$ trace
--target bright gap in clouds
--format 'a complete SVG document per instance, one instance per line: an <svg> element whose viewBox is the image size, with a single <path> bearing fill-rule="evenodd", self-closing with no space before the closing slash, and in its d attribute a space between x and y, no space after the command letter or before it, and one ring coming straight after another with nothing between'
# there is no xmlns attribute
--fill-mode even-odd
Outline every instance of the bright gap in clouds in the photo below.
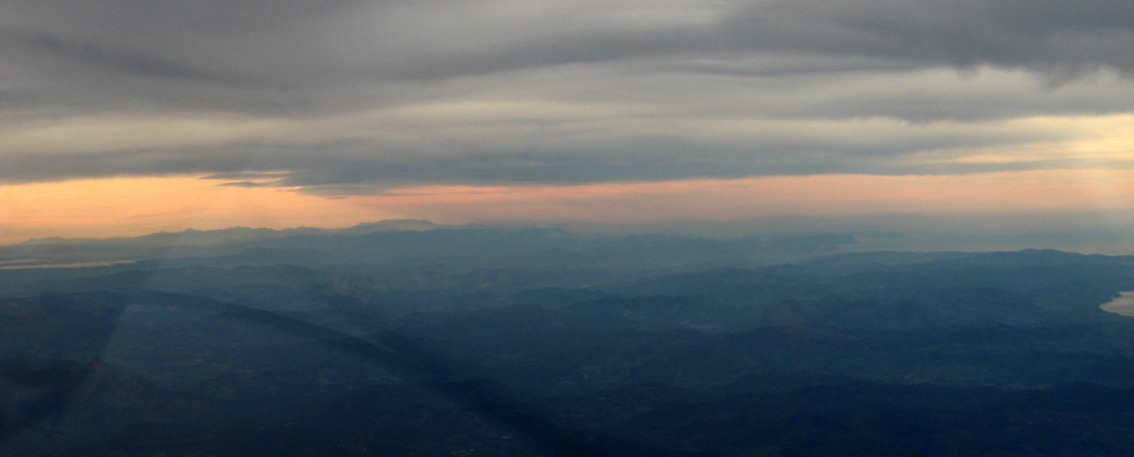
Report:
<svg viewBox="0 0 1134 457"><path fill-rule="evenodd" d="M431 185L397 188L376 195L327 198L299 192L294 188L242 185L218 185L218 180L189 176L99 179L0 186L0 218L5 229L0 235L0 244L47 236L84 237L130 236L189 228L216 229L234 226L281 228L300 226L337 227L390 218L420 218L442 223L509 223L532 224L563 223L638 224L681 220L740 221L789 215L836 217L878 214L986 216L1076 212L1096 215L1099 223L1124 225L1115 230L1131 230L1129 214L1134 211L1134 171L1092 170L1027 171L935 176L819 175L568 185L508 185L486 186Z"/></svg>
<svg viewBox="0 0 1134 457"><path fill-rule="evenodd" d="M345 227L366 220L376 220L397 216L376 209L358 206L339 199L329 199L297 192L293 189L250 185L218 185L218 181L192 176L130 177L80 180L0 186L0 244L16 243L30 238L53 237L100 237L135 236L164 231L179 231L187 228L218 229L236 226L265 227L278 229L298 226Z"/></svg>
<svg viewBox="0 0 1134 457"><path fill-rule="evenodd" d="M670 220L736 220L785 215L844 216L860 214L940 214L1093 211L1104 213L1134 210L1134 172L1102 170L1002 172L966 175L918 176L835 175L759 177L738 179L699 179L659 182L590 184L586 185L426 186L394 190L381 195L347 197L347 201L379 210L450 223L503 221L522 222L563 222L578 221L620 223L659 222Z"/></svg>

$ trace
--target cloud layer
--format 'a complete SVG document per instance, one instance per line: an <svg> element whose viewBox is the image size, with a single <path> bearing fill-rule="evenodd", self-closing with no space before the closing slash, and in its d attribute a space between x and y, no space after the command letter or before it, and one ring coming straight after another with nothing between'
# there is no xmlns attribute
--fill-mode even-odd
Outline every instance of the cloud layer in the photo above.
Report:
<svg viewBox="0 0 1134 457"><path fill-rule="evenodd" d="M839 173L884 174L946 174L1091 166L1128 167L1131 156L1113 145L1127 140L1097 125L1131 128L1130 107L1134 105L1134 4L1125 0L854 0L832 3L815 0L606 2L592 1L386 1L174 0L52 1L12 0L0 7L0 182L47 181L106 176L196 174L247 185L285 185L325 194L373 193L405 185L521 182L576 183Z"/></svg>

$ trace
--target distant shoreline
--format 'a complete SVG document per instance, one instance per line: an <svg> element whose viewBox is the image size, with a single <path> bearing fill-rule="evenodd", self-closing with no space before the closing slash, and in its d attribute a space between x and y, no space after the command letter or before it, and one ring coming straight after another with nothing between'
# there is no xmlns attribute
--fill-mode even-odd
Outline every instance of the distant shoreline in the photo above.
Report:
<svg viewBox="0 0 1134 457"><path fill-rule="evenodd" d="M0 263L0 270L15 270L38 269L61 268L80 268L101 267L135 263L138 261L132 260L119 260L115 261L81 262L75 263L30 263L23 261L16 261Z"/></svg>
<svg viewBox="0 0 1134 457"><path fill-rule="evenodd" d="M1107 312L1129 317L1134 317L1134 291L1127 291L1125 292L1120 292L1120 296L1111 301L1104 304L1100 305L1101 309Z"/></svg>

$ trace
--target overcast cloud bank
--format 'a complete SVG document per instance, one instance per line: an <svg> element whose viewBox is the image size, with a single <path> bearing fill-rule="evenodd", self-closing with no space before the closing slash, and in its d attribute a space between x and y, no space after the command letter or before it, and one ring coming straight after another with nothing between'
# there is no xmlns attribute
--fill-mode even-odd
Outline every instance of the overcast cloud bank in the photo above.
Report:
<svg viewBox="0 0 1134 457"><path fill-rule="evenodd" d="M234 1L13 1L0 4L0 182L50 181L86 177L181 174L212 175L242 185L298 185L314 193L367 193L421 183L577 183L804 174L944 174L1083 167L1129 167L1128 158L1097 144L1134 126L1134 58L1134 2L1119 0L1077 2L1005 0L768 1L558 2Z"/></svg>

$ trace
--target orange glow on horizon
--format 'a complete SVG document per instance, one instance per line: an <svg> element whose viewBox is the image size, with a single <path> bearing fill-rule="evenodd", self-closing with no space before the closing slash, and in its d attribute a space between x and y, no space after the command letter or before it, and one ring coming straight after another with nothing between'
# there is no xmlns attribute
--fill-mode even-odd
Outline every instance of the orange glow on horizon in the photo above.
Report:
<svg viewBox="0 0 1134 457"><path fill-rule="evenodd" d="M843 216L870 214L913 214L1032 213L1080 211L1126 214L1134 210L1134 170L1051 170L940 176L817 175L568 185L513 185L479 186L445 185L406 187L374 195L328 198L304 193L292 188L219 186L221 182L188 176L98 179L0 186L0 245L41 237L97 237L132 236L190 228L215 229L236 226L279 228L302 226L341 227L389 218L419 218L449 224L511 222L549 223L564 222L635 223L674 220L741 220L780 215Z"/></svg>
<svg viewBox="0 0 1134 457"><path fill-rule="evenodd" d="M223 182L190 176L93 179L0 186L0 244L10 244L31 238L52 237L100 237L133 236L192 228L205 230L239 226L282 228L301 226L340 227L352 225L360 221L394 217L371 208L359 208L339 199L326 199L285 188L220 186Z"/></svg>
<svg viewBox="0 0 1134 457"><path fill-rule="evenodd" d="M1017 213L1095 210L1122 211L1134 209L1134 172L1101 170L1055 170L936 176L831 175L759 177L738 179L704 179L660 182L612 183L564 186L546 185L484 186L426 186L402 189L375 196L348 197L354 203L447 223L499 221L526 221L651 222L686 219L731 220L783 215L833 216L880 213L930 214L953 213Z"/></svg>

